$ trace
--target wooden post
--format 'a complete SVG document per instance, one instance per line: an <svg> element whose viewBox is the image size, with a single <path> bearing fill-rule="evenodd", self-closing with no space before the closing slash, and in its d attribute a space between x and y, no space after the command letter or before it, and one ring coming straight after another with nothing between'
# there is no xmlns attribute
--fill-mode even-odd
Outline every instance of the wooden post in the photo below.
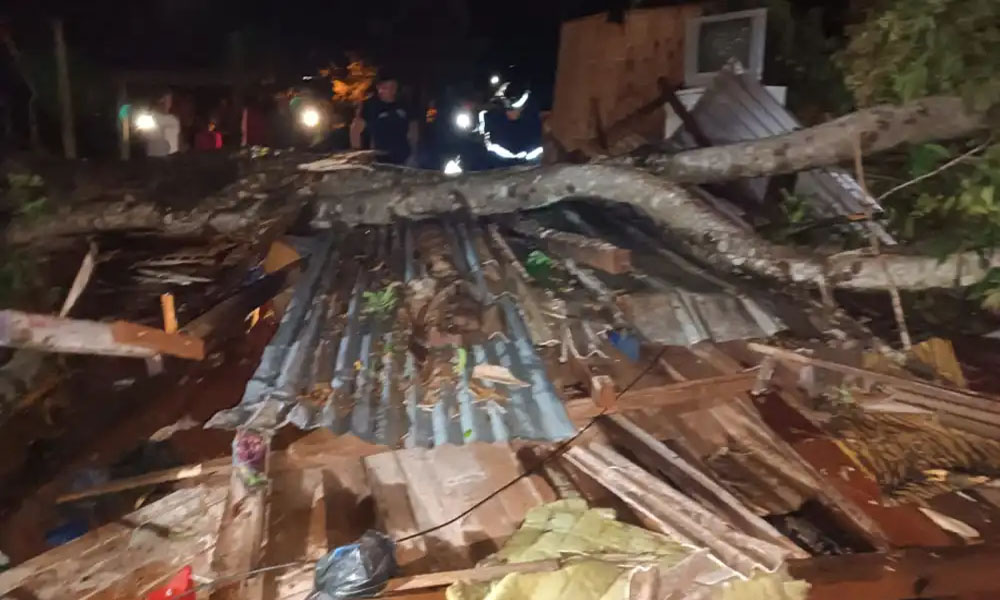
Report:
<svg viewBox="0 0 1000 600"><path fill-rule="evenodd" d="M64 154L67 159L75 159L77 155L73 113L73 109L66 46L63 31L63 25L61 20L57 19L53 21L53 29L55 45L55 55L57 67L58 90L61 112L62 137Z"/></svg>

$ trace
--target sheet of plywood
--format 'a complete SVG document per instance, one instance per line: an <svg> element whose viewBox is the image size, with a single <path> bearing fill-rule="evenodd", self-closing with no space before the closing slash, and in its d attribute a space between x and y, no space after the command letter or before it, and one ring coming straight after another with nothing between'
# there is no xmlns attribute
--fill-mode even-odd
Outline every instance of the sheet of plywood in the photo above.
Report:
<svg viewBox="0 0 1000 600"><path fill-rule="evenodd" d="M684 63L684 36L686 19L700 15L700 7L692 5L630 10L622 23L608 22L606 13L589 16L564 23L561 30L553 110L549 121L554 135L569 150L584 148L597 138L598 124L606 131L661 95L659 79L675 85L682 83ZM623 135L637 134L652 141L663 136L665 115L662 109L656 109L636 120ZM609 147L618 140L608 139Z"/></svg>

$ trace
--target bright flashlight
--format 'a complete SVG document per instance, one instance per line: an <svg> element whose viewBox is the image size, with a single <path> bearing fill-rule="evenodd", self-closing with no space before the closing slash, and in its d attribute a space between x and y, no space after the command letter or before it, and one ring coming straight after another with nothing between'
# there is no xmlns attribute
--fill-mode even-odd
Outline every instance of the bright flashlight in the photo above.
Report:
<svg viewBox="0 0 1000 600"><path fill-rule="evenodd" d="M500 76L496 74L495 74L490 77L490 84L493 86L498 86L500 83Z"/></svg>
<svg viewBox="0 0 1000 600"><path fill-rule="evenodd" d="M464 130L468 130L472 128L473 123L472 114L466 111L460 111L455 116L455 124L459 129Z"/></svg>
<svg viewBox="0 0 1000 600"><path fill-rule="evenodd" d="M314 108L310 107L305 109L301 112L300 119L302 124L309 128L313 128L319 125L321 118L319 111Z"/></svg>
<svg viewBox="0 0 1000 600"><path fill-rule="evenodd" d="M155 118L151 113L147 112L139 113L135 120L135 126L138 131L150 131L156 129L157 125Z"/></svg>
<svg viewBox="0 0 1000 600"><path fill-rule="evenodd" d="M461 174L463 170L460 165L460 158L453 158L446 163L443 170L444 174L449 175L454 175Z"/></svg>

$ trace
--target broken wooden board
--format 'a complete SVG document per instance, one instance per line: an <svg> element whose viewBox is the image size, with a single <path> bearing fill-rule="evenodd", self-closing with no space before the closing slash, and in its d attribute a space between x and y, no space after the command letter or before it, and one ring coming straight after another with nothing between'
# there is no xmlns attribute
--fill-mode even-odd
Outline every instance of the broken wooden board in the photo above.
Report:
<svg viewBox="0 0 1000 600"><path fill-rule="evenodd" d="M811 586L808 600L901 600L913 598L950 598L968 594L991 593L990 598L1000 594L1000 578L996 578L996 567L1000 562L1000 547L987 545L937 548L910 548L885 553L824 556L789 561L788 568L791 576L808 581Z"/></svg>
<svg viewBox="0 0 1000 600"><path fill-rule="evenodd" d="M188 335L167 333L162 330L122 321L111 323L70 319L3 309L0 313L0 345L52 352L142 358L149 358L159 354L167 354L193 360L202 360L205 354L203 340Z"/></svg>
<svg viewBox="0 0 1000 600"><path fill-rule="evenodd" d="M631 451L637 461L653 473L659 472L673 483L726 518L745 533L787 548L792 556L803 558L808 555L761 517L750 511L743 503L715 481L622 414L600 418L601 428L615 443Z"/></svg>
<svg viewBox="0 0 1000 600"><path fill-rule="evenodd" d="M49 599L54 598L71 598L96 600L100 598L141 598L186 565L194 565L196 573L204 573L223 511L225 488L201 486L175 492L117 521L90 532L70 542L24 562L0 574L0 597Z"/></svg>

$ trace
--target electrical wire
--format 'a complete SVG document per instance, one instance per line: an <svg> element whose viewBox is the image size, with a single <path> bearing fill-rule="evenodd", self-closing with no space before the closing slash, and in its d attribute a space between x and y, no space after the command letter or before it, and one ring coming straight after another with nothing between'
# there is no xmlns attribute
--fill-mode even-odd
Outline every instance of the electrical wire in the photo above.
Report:
<svg viewBox="0 0 1000 600"><path fill-rule="evenodd" d="M590 419L586 425L576 432L573 436L562 442L547 455L515 477L454 517L436 525L409 535L393 540L397 545L429 534L444 528L464 518L497 496L527 477L533 475L544 465L559 455L579 438L597 422L599 418L607 414L610 407L605 406L599 413ZM295 561L287 563L262 567L240 573L219 577L211 582L197 585L192 589L177 596L175 600L190 596L204 589L222 584L241 581L262 573L315 563L315 561ZM665 345L642 371L614 397L617 400L630 390L655 367L668 349Z"/></svg>

